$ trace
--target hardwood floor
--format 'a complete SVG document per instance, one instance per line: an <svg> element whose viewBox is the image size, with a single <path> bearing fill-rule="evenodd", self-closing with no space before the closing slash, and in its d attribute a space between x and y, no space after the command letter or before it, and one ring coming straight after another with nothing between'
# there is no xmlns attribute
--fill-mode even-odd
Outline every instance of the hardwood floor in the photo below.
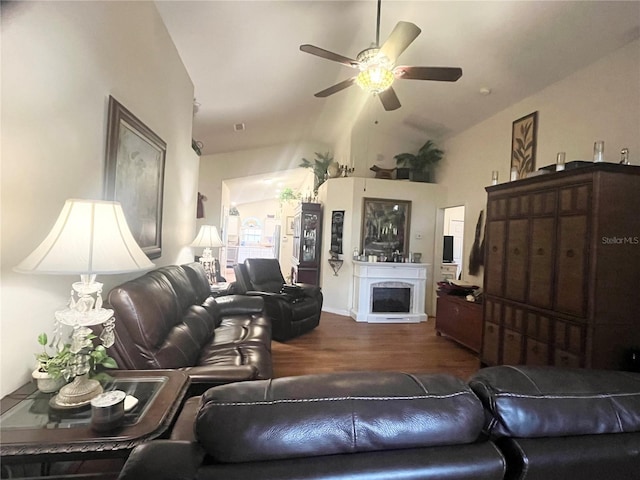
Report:
<svg viewBox="0 0 640 480"><path fill-rule="evenodd" d="M315 373L370 370L379 371L401 371L411 373L449 373L464 379L479 370L479 361L476 354L445 337L437 336L434 329L435 319L431 317L427 322L411 324L373 324L356 322L349 317L323 312L319 326L312 331L285 343L272 342L274 378Z"/></svg>

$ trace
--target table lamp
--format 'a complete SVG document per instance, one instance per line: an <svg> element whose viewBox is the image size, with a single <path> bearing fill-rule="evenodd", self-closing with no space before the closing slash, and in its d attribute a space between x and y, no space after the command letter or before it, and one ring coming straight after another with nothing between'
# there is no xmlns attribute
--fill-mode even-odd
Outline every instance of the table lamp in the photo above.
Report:
<svg viewBox="0 0 640 480"><path fill-rule="evenodd" d="M68 275L79 274L81 281L72 284L71 298L66 308L55 312L56 325L54 331L54 342L60 342L61 325L72 326L71 351L75 356L72 367L73 381L62 388L52 401L56 407L69 408L89 404L91 399L103 391L98 380L89 379L89 355L82 353L83 348L93 346L93 341L88 337L92 332L90 326L105 324L100 337L105 348L112 346L115 340L113 310L103 308L102 283L96 282L96 274L117 274L153 268L153 264L137 244L129 229L120 202L71 199L66 201L54 226L40 245L13 270L24 273Z"/></svg>
<svg viewBox="0 0 640 480"><path fill-rule="evenodd" d="M200 261L203 266L210 284L213 285L217 283L217 276L218 272L215 271L215 259L212 254L212 248L222 247L223 243L215 226L207 225L202 225L196 237L189 246L197 248L204 248Z"/></svg>

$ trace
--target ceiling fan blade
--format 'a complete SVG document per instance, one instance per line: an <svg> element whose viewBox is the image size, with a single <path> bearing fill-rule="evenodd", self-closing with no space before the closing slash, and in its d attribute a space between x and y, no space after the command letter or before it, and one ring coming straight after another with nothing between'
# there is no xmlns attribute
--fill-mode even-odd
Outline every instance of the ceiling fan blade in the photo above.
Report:
<svg viewBox="0 0 640 480"><path fill-rule="evenodd" d="M421 29L412 23L400 21L396 25L386 41L380 48L380 52L384 54L391 62L395 62L400 55L417 37L421 33Z"/></svg>
<svg viewBox="0 0 640 480"><path fill-rule="evenodd" d="M359 62L355 60L315 46L306 44L300 46L300 50L304 52L324 58L329 60L334 61L353 68L358 68Z"/></svg>
<svg viewBox="0 0 640 480"><path fill-rule="evenodd" d="M350 78L321 91L313 95L316 97L320 97L322 98L327 97L342 90L347 88L353 84L354 84L356 76Z"/></svg>
<svg viewBox="0 0 640 480"><path fill-rule="evenodd" d="M391 86L389 88L379 93L378 95L382 103L385 110L390 111L395 110L401 107L399 100L395 92Z"/></svg>
<svg viewBox="0 0 640 480"><path fill-rule="evenodd" d="M428 80L453 82L457 81L462 75L462 69L455 67L427 67L405 66L399 66L394 69L394 75L399 79L405 79Z"/></svg>

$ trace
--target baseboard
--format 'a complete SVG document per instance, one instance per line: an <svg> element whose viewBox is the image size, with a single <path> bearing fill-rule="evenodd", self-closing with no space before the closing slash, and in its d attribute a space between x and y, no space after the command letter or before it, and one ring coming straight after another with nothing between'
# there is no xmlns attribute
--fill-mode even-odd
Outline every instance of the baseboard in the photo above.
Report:
<svg viewBox="0 0 640 480"><path fill-rule="evenodd" d="M329 307L327 307L323 306L322 311L325 312L339 315L343 316L350 317L349 311L348 310L336 309Z"/></svg>

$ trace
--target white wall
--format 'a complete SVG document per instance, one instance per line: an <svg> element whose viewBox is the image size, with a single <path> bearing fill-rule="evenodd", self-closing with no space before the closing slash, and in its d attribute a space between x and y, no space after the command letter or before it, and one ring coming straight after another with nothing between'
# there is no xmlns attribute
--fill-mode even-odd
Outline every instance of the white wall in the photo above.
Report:
<svg viewBox="0 0 640 480"><path fill-rule="evenodd" d="M428 271L425 313L435 315L435 302L433 298L433 273L437 210L446 192L440 185L403 181L350 177L329 179L319 188L319 198L323 205L321 284L324 296L323 310L347 316L351 306L353 269L352 254L355 247L360 251L363 197L411 200L411 212L409 252L422 252L422 262L431 264ZM336 277L327 262L329 249L331 244L331 214L333 210L345 210L343 237L343 265Z"/></svg>
<svg viewBox="0 0 640 480"><path fill-rule="evenodd" d="M208 197L205 210L206 218L201 222L216 225L220 224L222 207L221 203L223 184L224 180L281 171L299 167L303 158L314 158L314 152L324 152L332 149L324 144L308 142L297 144L283 145L203 156L200 163L199 191Z"/></svg>
<svg viewBox="0 0 640 480"><path fill-rule="evenodd" d="M290 200L282 203L280 213L281 230L280 245L280 256L279 261L283 275L286 281L291 282L291 271L293 264L293 253L294 235L288 233L288 224L290 217L295 217L296 210L299 205L299 201ZM309 187L312 188L313 184Z"/></svg>
<svg viewBox="0 0 640 480"><path fill-rule="evenodd" d="M468 260L480 211L486 208L486 187L491 183L491 170L498 170L500 183L509 180L511 129L513 121L534 111L538 111L537 168L555 163L556 153L565 150L568 162L576 159L591 160L594 140L604 140L606 160L618 163L620 149L627 146L630 150L630 159L633 164L640 165L640 40L636 40L606 57L512 106L444 143L446 156L440 170L440 183L448 188L447 206L464 205L466 209L464 260ZM478 276L470 276L466 267L463 273L463 281L482 285L482 269Z"/></svg>
<svg viewBox="0 0 640 480"><path fill-rule="evenodd" d="M16 2L2 5L2 84L1 273L2 277L0 335L0 395L5 395L27 381L34 364L38 333L53 330L53 312L66 304L74 276L19 275L11 270L38 245L48 232L67 198L102 198L108 97L112 95L167 143L162 246L162 257L153 261L158 265L180 263L193 258L191 250L184 247L195 236L195 206L199 158L190 150L193 86L152 2ZM105 290L137 274L100 277Z"/></svg>

